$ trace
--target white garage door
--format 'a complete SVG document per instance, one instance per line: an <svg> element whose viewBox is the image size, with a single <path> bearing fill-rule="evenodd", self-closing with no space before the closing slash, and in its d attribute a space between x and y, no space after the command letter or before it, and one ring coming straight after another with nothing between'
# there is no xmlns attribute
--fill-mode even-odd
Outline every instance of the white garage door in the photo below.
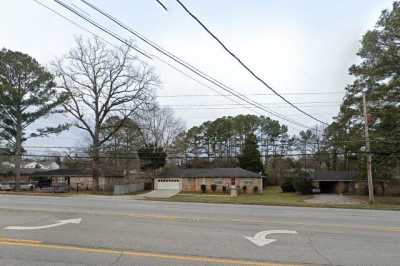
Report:
<svg viewBox="0 0 400 266"><path fill-rule="evenodd" d="M157 184L157 189L165 189L176 190L180 190L180 180L178 179L158 179Z"/></svg>

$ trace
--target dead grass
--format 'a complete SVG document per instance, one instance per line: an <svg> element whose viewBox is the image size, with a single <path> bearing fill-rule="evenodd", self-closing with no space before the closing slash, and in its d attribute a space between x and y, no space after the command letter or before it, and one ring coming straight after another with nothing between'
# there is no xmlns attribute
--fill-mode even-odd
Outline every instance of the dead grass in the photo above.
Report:
<svg viewBox="0 0 400 266"><path fill-rule="evenodd" d="M280 187L269 187L260 194L239 195L238 197L230 197L230 195L219 193L181 193L168 199L164 199L165 201L182 202L191 202L214 203L246 204L280 206L314 207L335 208L362 209L372 209L395 210L400 210L400 197L376 197L376 202L374 205L364 204L314 204L305 202L305 200L309 199L313 196L304 195L300 195L296 193L282 193ZM365 200L365 197L359 197L360 199Z"/></svg>

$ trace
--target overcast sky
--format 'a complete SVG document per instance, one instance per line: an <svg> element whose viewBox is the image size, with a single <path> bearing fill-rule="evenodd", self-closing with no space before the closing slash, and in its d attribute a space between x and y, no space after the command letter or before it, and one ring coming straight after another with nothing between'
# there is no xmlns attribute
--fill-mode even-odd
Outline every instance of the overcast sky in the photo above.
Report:
<svg viewBox="0 0 400 266"><path fill-rule="evenodd" d="M392 0L340 0L332 1L310 0L248 0L244 1L214 0L184 0L188 7L196 14L240 57L274 88L300 107L322 120L330 122L337 113L346 86L351 80L348 71L349 66L357 62L356 52L362 35L375 24L382 10L391 6ZM174 0L162 0L168 8L167 13L153 0L91 0L99 7L107 11L163 47L238 91L265 105L271 109L303 124L314 126L315 122L287 105L256 81L246 72L180 8ZM74 37L91 35L30 0L2 1L0 23L0 47L24 52L34 57L43 65L49 65L54 58L61 56L74 46ZM171 106L188 127L223 116L251 113L248 109L236 106L225 97L174 97L182 95L216 95L214 91L201 86L167 66L155 60L148 61L155 69L163 83L156 95L173 97L159 97L160 104ZM29 145L52 145L75 146L86 142L84 134L76 129L61 135L29 141ZM78 0L65 0L126 38L133 38L138 46L154 54L154 50L87 8ZM50 0L39 0L47 5L115 44L119 43L89 25ZM60 122L60 117L39 121L38 126ZM293 133L298 132L299 128L285 122Z"/></svg>

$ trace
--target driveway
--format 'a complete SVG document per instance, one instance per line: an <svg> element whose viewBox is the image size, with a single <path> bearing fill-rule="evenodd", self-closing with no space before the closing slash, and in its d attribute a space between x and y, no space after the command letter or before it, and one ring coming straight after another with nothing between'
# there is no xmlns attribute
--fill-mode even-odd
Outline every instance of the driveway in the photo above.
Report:
<svg viewBox="0 0 400 266"><path fill-rule="evenodd" d="M333 205L338 204L362 204L366 203L365 201L348 196L335 194L317 194L319 195L315 195L310 199L304 201L308 203L319 204L331 204Z"/></svg>
<svg viewBox="0 0 400 266"><path fill-rule="evenodd" d="M169 198L179 193L179 190L172 190L166 189L163 189L159 190L154 190L145 194L140 195L145 198Z"/></svg>

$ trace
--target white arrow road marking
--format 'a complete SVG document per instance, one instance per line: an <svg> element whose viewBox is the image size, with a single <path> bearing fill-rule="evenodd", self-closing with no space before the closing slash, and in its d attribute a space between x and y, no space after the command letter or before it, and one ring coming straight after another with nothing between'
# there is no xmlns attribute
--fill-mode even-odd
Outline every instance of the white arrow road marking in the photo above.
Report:
<svg viewBox="0 0 400 266"><path fill-rule="evenodd" d="M8 226L3 229L7 230L35 230L44 229L61 226L67 224L78 224L81 222L82 218L74 218L76 219L59 220L57 223L48 225L38 226Z"/></svg>
<svg viewBox="0 0 400 266"><path fill-rule="evenodd" d="M251 237L245 236L245 238L252 242L254 244L260 247L270 244L276 241L276 239L267 239L266 237L271 234L297 234L297 232L296 231L284 230L266 230L268 231L263 231L256 233L254 237Z"/></svg>

